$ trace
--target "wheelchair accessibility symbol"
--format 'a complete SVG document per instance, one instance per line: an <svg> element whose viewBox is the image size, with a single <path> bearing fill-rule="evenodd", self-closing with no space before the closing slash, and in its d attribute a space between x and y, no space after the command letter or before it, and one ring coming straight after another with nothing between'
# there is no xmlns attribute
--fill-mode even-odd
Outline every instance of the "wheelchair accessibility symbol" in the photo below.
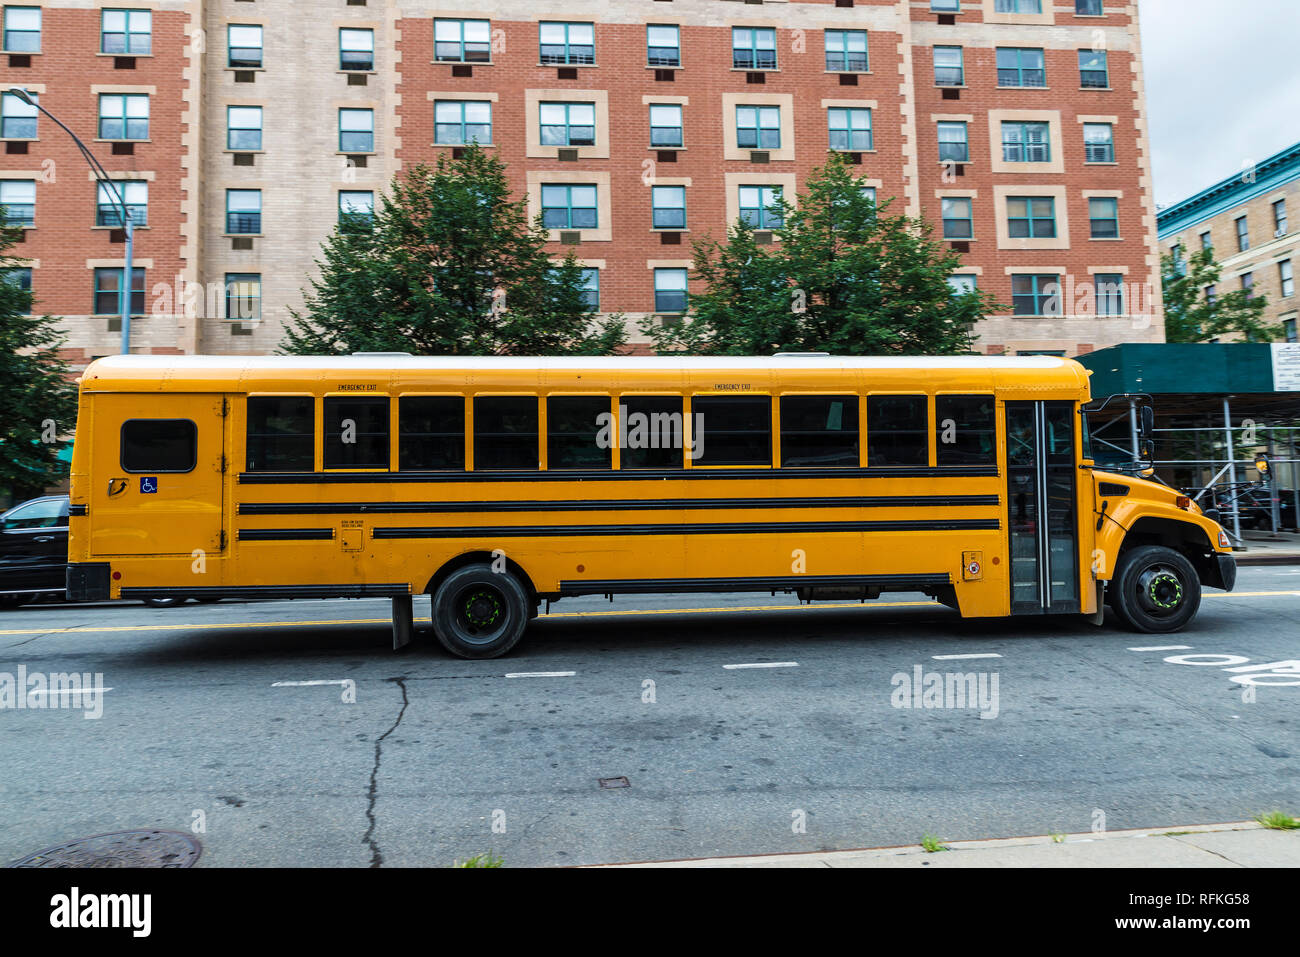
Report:
<svg viewBox="0 0 1300 957"><path fill-rule="evenodd" d="M140 482L140 492L143 494L156 494L158 491L158 481L156 477L141 477Z"/></svg>

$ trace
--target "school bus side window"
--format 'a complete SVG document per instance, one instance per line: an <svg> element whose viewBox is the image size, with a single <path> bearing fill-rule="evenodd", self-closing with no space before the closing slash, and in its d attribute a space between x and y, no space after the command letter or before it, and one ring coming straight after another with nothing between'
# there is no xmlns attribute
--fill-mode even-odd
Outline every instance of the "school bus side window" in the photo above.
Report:
<svg viewBox="0 0 1300 957"><path fill-rule="evenodd" d="M399 471L460 471L465 469L465 399L459 396L411 396L399 398Z"/></svg>
<svg viewBox="0 0 1300 957"><path fill-rule="evenodd" d="M867 397L867 428L868 466L928 466L928 420L927 397L923 395L878 395Z"/></svg>
<svg viewBox="0 0 1300 957"><path fill-rule="evenodd" d="M608 421L611 405L610 396L556 396L547 398L547 469L612 469L612 443L605 443L605 448L600 447L599 434Z"/></svg>
<svg viewBox="0 0 1300 957"><path fill-rule="evenodd" d="M695 465L771 466L771 399L765 396L697 396L692 399L692 419L701 426Z"/></svg>
<svg viewBox="0 0 1300 957"><path fill-rule="evenodd" d="M314 400L306 395L285 397L250 397L247 401L247 425L246 470L250 472L310 472L314 470L315 427L314 418Z"/></svg>
<svg viewBox="0 0 1300 957"><path fill-rule="evenodd" d="M684 469L684 399L679 396L659 396L639 395L622 397L620 401L620 423L621 437L620 468L624 470L637 469Z"/></svg>
<svg viewBox="0 0 1300 957"><path fill-rule="evenodd" d="M536 396L507 396L503 397L474 397L474 470L536 470L540 468L538 401Z"/></svg>
<svg viewBox="0 0 1300 957"><path fill-rule="evenodd" d="M178 419L135 419L123 423L121 430L120 463L123 470L129 473L188 473L195 468L197 460L197 427L193 421Z"/></svg>
<svg viewBox="0 0 1300 957"><path fill-rule="evenodd" d="M858 397L854 395L828 396L782 396L781 401L781 466L786 467L857 467L859 463L859 432Z"/></svg>
<svg viewBox="0 0 1300 957"><path fill-rule="evenodd" d="M389 399L385 397L325 397L324 402L324 469L360 469L364 470L389 469Z"/></svg>
<svg viewBox="0 0 1300 957"><path fill-rule="evenodd" d="M991 395L938 395L936 399L936 438L937 462L938 466L996 465L996 436L995 397Z"/></svg>

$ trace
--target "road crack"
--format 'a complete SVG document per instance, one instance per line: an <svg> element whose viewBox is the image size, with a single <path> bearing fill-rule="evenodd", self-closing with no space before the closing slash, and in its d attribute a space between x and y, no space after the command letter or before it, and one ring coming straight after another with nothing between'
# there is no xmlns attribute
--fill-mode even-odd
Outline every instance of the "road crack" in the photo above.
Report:
<svg viewBox="0 0 1300 957"><path fill-rule="evenodd" d="M374 837L376 822L375 811L378 793L378 777L381 765L383 743L400 725L409 704L409 700L404 677L385 679L399 686L402 694L402 704L395 720L389 729L375 740L374 759L370 776L366 814L368 825L362 842L369 847L371 854L370 867L375 868L383 866L383 855Z"/></svg>

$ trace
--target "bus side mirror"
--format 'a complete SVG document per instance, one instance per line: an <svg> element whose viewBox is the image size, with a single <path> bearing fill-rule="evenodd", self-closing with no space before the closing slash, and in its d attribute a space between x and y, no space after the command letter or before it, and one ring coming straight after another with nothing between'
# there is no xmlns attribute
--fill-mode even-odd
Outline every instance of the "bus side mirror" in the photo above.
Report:
<svg viewBox="0 0 1300 957"><path fill-rule="evenodd" d="M1154 410L1150 405L1141 407L1140 414L1140 420L1141 438L1145 440L1152 440L1154 433Z"/></svg>
<svg viewBox="0 0 1300 957"><path fill-rule="evenodd" d="M1260 475L1262 481L1268 481L1271 476L1271 464L1266 454L1261 453L1256 455L1254 463Z"/></svg>

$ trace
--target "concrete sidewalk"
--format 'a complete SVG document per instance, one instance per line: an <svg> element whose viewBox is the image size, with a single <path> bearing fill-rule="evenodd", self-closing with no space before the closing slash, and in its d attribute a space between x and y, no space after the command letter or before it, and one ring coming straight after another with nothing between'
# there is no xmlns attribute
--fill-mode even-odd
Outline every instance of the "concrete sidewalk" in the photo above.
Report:
<svg viewBox="0 0 1300 957"><path fill-rule="evenodd" d="M1233 551L1238 565L1281 565L1300 564L1300 533L1290 532L1280 532L1275 535L1271 532L1249 531L1243 533L1244 549Z"/></svg>
<svg viewBox="0 0 1300 957"><path fill-rule="evenodd" d="M1183 827L986 840L946 842L947 852L927 852L918 845L855 850L603 865L607 867L691 867L796 868L806 867L883 868L913 867L962 868L1068 867L1072 868L1149 867L1221 868L1244 867L1300 867L1300 831L1269 830L1252 821Z"/></svg>

